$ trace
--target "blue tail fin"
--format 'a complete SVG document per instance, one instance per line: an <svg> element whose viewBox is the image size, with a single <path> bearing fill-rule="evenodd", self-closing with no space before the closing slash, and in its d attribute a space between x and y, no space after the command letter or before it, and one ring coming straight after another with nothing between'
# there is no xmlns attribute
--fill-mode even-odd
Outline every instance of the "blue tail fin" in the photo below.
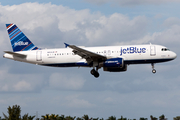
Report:
<svg viewBox="0 0 180 120"><path fill-rule="evenodd" d="M21 51L37 50L39 48L35 46L24 34L15 24L6 24L6 26L10 40L12 47L12 48L14 52Z"/></svg>

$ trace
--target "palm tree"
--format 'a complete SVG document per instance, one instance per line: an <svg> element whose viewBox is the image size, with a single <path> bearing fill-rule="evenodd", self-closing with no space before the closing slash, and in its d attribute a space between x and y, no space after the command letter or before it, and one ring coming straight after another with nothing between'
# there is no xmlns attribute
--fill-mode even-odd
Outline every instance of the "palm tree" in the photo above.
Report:
<svg viewBox="0 0 180 120"><path fill-rule="evenodd" d="M77 117L76 120L84 120L84 119Z"/></svg>
<svg viewBox="0 0 180 120"><path fill-rule="evenodd" d="M91 120L92 118L89 119L89 116L88 115L85 115L82 117L84 120Z"/></svg>
<svg viewBox="0 0 180 120"><path fill-rule="evenodd" d="M58 114L57 116L57 120L65 120L65 116L63 115L59 116Z"/></svg>
<svg viewBox="0 0 180 120"><path fill-rule="evenodd" d="M116 120L116 117L114 116L112 116L107 119L108 120Z"/></svg>
<svg viewBox="0 0 180 120"><path fill-rule="evenodd" d="M51 114L49 117L50 120L56 120L56 118L57 118L55 114Z"/></svg>
<svg viewBox="0 0 180 120"><path fill-rule="evenodd" d="M152 115L150 116L151 120L158 120L158 118L154 117Z"/></svg>
<svg viewBox="0 0 180 120"><path fill-rule="evenodd" d="M36 116L28 116L28 120L33 120L35 117Z"/></svg>
<svg viewBox="0 0 180 120"><path fill-rule="evenodd" d="M3 113L4 116L6 120L21 120L20 116L21 110L20 106L18 105L13 105L12 109L9 105L8 109L7 113L8 111L8 116Z"/></svg>
<svg viewBox="0 0 180 120"><path fill-rule="evenodd" d="M75 120L76 116L74 117L68 116L67 115L65 119L68 120Z"/></svg>
<svg viewBox="0 0 180 120"><path fill-rule="evenodd" d="M160 116L159 119L160 120L166 120L166 119L164 115L164 114Z"/></svg>
<svg viewBox="0 0 180 120"><path fill-rule="evenodd" d="M149 120L146 118L140 118L140 120Z"/></svg>
<svg viewBox="0 0 180 120"><path fill-rule="evenodd" d="M180 120L180 116L176 116L178 117L174 117L173 120Z"/></svg>
<svg viewBox="0 0 180 120"><path fill-rule="evenodd" d="M120 116L122 117L117 120L127 120L127 118L123 118L123 116Z"/></svg>

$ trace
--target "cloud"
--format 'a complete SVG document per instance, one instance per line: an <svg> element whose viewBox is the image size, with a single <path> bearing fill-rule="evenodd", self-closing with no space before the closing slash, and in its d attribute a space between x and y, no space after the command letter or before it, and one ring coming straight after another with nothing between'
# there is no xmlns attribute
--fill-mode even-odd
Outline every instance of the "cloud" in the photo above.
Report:
<svg viewBox="0 0 180 120"><path fill-rule="evenodd" d="M19 82L13 86L15 91L31 91L33 89L30 83L29 83L25 81L21 81Z"/></svg>
<svg viewBox="0 0 180 120"><path fill-rule="evenodd" d="M100 5L107 3L110 3L114 5L118 5L117 4L121 6L128 6L143 5L147 5L152 4L156 5L163 4L170 2L179 2L179 0L85 0L83 1L87 1L87 2L95 4Z"/></svg>
<svg viewBox="0 0 180 120"><path fill-rule="evenodd" d="M78 90L82 88L84 84L85 80L82 78L76 75L72 74L64 74L58 73L54 73L50 76L49 81L49 85L51 89L55 89L66 90Z"/></svg>
<svg viewBox="0 0 180 120"><path fill-rule="evenodd" d="M58 47L64 47L63 43L66 42L73 44L89 46L96 45L103 45L112 44L120 40L123 41L128 41L132 39L138 39L147 32L147 27L149 20L144 16L137 16L131 19L127 16L119 13L115 13L109 16L103 16L100 12L90 13L89 9L80 10L76 10L65 7L61 5L57 6L50 3L45 4L33 3L22 3L24 4L9 6L4 6L0 5L1 12L0 10L1 17L0 15L1 20L0 25L4 27L3 31L0 34L3 34L3 37L1 43L4 43L6 47L10 44L6 39L8 39L7 34L4 33L5 29L4 24L8 22L15 22L18 26L32 41L36 45L43 48Z"/></svg>
<svg viewBox="0 0 180 120"><path fill-rule="evenodd" d="M80 99L79 96L80 95L70 95L72 96L67 96L65 99L67 100L65 104L69 107L78 108L88 108L95 107L95 105L91 103L88 103L90 102L84 99Z"/></svg>
<svg viewBox="0 0 180 120"><path fill-rule="evenodd" d="M1 84L0 85L0 92L2 93L4 92L9 93L26 92L40 92L41 86L43 83L42 79L43 79L40 75L34 74L11 74L7 72L9 71L5 70L0 70L0 74L1 76L0 80Z"/></svg>

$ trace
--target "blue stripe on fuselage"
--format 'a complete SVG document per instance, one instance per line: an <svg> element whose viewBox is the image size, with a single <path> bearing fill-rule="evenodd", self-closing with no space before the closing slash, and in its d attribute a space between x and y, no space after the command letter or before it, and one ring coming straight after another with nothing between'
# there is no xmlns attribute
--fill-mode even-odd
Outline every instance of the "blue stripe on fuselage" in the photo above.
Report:
<svg viewBox="0 0 180 120"><path fill-rule="evenodd" d="M85 67L92 67L92 65L88 65L88 64L83 62L80 62L76 63L60 63L46 64L40 64L44 66L57 67L78 67L80 66ZM128 60L124 61L124 64L145 64L154 63L165 62L173 60L174 59L150 59L148 60Z"/></svg>
<svg viewBox="0 0 180 120"><path fill-rule="evenodd" d="M173 60L174 59L149 59L147 60L127 60L123 62L126 64L142 64L155 63L165 62Z"/></svg>
<svg viewBox="0 0 180 120"><path fill-rule="evenodd" d="M86 63L82 62L78 62L80 63L61 63L47 64L40 64L44 66L57 67L75 67L79 66L86 67L92 67Z"/></svg>

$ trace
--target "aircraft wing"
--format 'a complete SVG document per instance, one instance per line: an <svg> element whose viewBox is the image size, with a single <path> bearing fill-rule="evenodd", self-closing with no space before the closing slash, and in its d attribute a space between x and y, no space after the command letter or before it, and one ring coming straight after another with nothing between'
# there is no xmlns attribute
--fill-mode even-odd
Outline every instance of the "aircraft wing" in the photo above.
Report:
<svg viewBox="0 0 180 120"><path fill-rule="evenodd" d="M27 55L22 54L14 52L8 51L4 51L4 52L12 55L18 57L22 58L26 58Z"/></svg>
<svg viewBox="0 0 180 120"><path fill-rule="evenodd" d="M108 58L107 57L93 52L86 50L82 48L78 47L74 45L71 45L64 43L66 47L69 47L73 49L73 53L78 55L87 60L88 64L92 62L93 61L102 62L100 61L104 61Z"/></svg>

